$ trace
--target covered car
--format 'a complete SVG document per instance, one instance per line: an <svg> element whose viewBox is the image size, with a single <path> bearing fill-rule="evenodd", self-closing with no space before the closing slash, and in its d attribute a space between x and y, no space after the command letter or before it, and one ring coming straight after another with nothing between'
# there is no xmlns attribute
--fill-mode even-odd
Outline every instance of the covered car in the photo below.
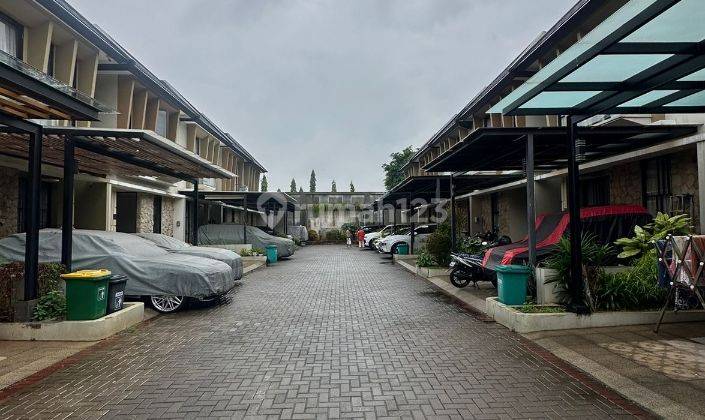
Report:
<svg viewBox="0 0 705 420"><path fill-rule="evenodd" d="M213 246L219 246L250 243L254 248L265 249L267 245L276 245L279 257L288 257L294 254L295 248L294 240L270 235L258 228L253 226L243 226L246 230L246 242L242 224L210 224L199 227L198 232L198 242L200 245Z"/></svg>
<svg viewBox="0 0 705 420"><path fill-rule="evenodd" d="M167 235L156 233L137 233L136 235L153 243L163 249L169 252L185 255L189 255L206 258L209 258L224 262L230 266L233 272L234 280L242 279L243 267L241 256L230 250L208 247L193 246L183 241Z"/></svg>
<svg viewBox="0 0 705 420"><path fill-rule="evenodd" d="M187 298L210 299L226 293L234 287L235 283L231 267L223 262L191 255L176 254L159 247L152 242L131 234L88 230L73 230L72 269L108 269L114 274L123 274L128 278L125 295L149 297L157 310L164 312L170 312L180 309ZM60 229L42 229L39 233L39 263L60 262L61 258L62 235ZM0 257L10 261L24 261L26 238L24 233L9 236L0 240Z"/></svg>
<svg viewBox="0 0 705 420"><path fill-rule="evenodd" d="M606 205L608 206L585 207L580 210L582 230L595 236L599 243L606 244L611 244L619 238L632 235L634 226L642 226L650 222L652 217L646 208L636 205ZM555 246L563 236L568 234L570 219L567 212L540 214L536 219L536 254L539 261L552 254L555 250ZM494 247L485 251L482 262L483 267L494 271L497 265L516 264L524 264L528 262L528 237L523 240L506 245Z"/></svg>
<svg viewBox="0 0 705 420"><path fill-rule="evenodd" d="M308 231L305 226L295 225L297 226L291 225L287 227L287 233L294 239L299 241L304 242L308 241L309 237L308 236Z"/></svg>

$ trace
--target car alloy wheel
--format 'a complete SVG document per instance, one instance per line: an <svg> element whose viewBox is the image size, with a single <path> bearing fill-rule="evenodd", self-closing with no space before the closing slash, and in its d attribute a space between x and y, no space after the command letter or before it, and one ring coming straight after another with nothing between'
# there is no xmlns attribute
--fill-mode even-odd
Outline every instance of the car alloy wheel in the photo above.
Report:
<svg viewBox="0 0 705 420"><path fill-rule="evenodd" d="M150 299L152 306L158 311L162 313L171 313L177 311L182 308L185 301L184 296L151 296Z"/></svg>

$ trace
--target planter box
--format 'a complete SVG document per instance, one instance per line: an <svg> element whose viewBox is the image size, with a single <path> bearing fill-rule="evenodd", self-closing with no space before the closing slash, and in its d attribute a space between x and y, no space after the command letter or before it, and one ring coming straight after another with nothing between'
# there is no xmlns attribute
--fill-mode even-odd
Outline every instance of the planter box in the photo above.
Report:
<svg viewBox="0 0 705 420"><path fill-rule="evenodd" d="M416 266L416 274L426 278L437 277L444 277L449 278L450 272L451 271L449 268L433 267L420 267Z"/></svg>
<svg viewBox="0 0 705 420"><path fill-rule="evenodd" d="M205 245L205 247L210 247L229 250L235 252L239 254L243 249L250 251L252 250L252 245L250 244L229 244L225 245Z"/></svg>
<svg viewBox="0 0 705 420"><path fill-rule="evenodd" d="M588 316L581 316L571 313L523 313L518 311L516 307L505 305L498 301L496 297L488 297L486 301L486 313L496 321L513 331L520 333L527 333L541 331L590 328L648 324L655 325L658 320L659 311L633 311L597 312ZM676 313L667 310L662 323L690 322L705 320L705 311L700 310L682 311Z"/></svg>
<svg viewBox="0 0 705 420"><path fill-rule="evenodd" d="M143 321L144 313L144 304L140 302L126 302L122 310L95 320L79 321L54 321L19 323L0 323L0 340L15 340L60 341L99 341L137 324Z"/></svg>
<svg viewBox="0 0 705 420"><path fill-rule="evenodd" d="M553 283L546 284L545 282L556 276L557 271L552 269L544 268L535 268L535 276L537 288L537 304L551 304L559 302L557 285ZM627 270L630 267L624 266L609 266L601 268L607 273L615 273Z"/></svg>
<svg viewBox="0 0 705 420"><path fill-rule="evenodd" d="M396 261L404 261L410 263L414 263L415 265L415 260L417 259L417 255L409 254L411 255L405 255L393 254L393 260Z"/></svg>
<svg viewBox="0 0 705 420"><path fill-rule="evenodd" d="M267 256L250 256L248 257L241 257L243 265L243 276L257 269L266 265Z"/></svg>

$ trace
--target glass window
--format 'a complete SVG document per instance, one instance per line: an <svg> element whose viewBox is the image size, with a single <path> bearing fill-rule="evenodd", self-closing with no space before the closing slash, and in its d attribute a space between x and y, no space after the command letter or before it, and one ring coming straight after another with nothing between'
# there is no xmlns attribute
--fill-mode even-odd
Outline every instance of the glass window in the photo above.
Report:
<svg viewBox="0 0 705 420"><path fill-rule="evenodd" d="M590 206L601 206L610 204L610 179L608 175L599 175L601 176L586 177L581 180L580 184L581 206L587 207Z"/></svg>
<svg viewBox="0 0 705 420"><path fill-rule="evenodd" d="M649 160L642 162L642 195L643 205L648 209L651 214L655 214L660 211L662 212L667 211L667 206L669 198L671 194L671 161L669 157L663 157Z"/></svg>
<svg viewBox="0 0 705 420"><path fill-rule="evenodd" d="M16 58L22 58L22 26L17 23L8 17L0 13L0 50Z"/></svg>
<svg viewBox="0 0 705 420"><path fill-rule="evenodd" d="M681 81L705 81L705 69L700 70L690 74L678 80Z"/></svg>
<svg viewBox="0 0 705 420"><path fill-rule="evenodd" d="M157 116L156 128L155 130L157 134L161 136L166 137L167 131L167 112L164 110L159 109Z"/></svg>

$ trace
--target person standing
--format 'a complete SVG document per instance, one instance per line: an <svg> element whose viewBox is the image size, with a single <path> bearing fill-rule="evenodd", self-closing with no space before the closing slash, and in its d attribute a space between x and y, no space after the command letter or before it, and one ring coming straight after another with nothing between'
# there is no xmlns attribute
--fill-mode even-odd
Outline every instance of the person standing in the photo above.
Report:
<svg viewBox="0 0 705 420"><path fill-rule="evenodd" d="M350 229L347 229L346 232L346 244L347 248L350 248L352 244L352 233Z"/></svg>
<svg viewBox="0 0 705 420"><path fill-rule="evenodd" d="M361 226L356 233L358 242L358 247L362 249L363 247L364 249L364 239L365 233Z"/></svg>

